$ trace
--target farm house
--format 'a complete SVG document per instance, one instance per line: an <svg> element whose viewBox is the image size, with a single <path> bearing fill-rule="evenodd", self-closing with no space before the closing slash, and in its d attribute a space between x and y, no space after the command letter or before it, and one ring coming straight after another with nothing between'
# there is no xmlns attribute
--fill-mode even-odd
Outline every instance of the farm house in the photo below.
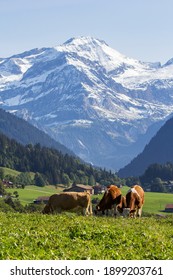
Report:
<svg viewBox="0 0 173 280"><path fill-rule="evenodd" d="M35 203L33 204L38 204L45 203L46 204L48 202L49 198L49 196L41 196L37 198L33 201Z"/></svg>
<svg viewBox="0 0 173 280"><path fill-rule="evenodd" d="M92 186L80 184L77 184L73 185L73 186L69 188L64 190L64 192L81 192L88 191L91 193L89 194L94 194L94 190Z"/></svg>
<svg viewBox="0 0 173 280"><path fill-rule="evenodd" d="M173 204L167 204L165 207L165 212L172 212L173 214Z"/></svg>

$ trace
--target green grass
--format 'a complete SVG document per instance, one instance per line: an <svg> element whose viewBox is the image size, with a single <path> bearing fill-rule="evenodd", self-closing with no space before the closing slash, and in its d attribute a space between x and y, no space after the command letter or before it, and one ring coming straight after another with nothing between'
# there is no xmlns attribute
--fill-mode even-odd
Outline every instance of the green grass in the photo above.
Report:
<svg viewBox="0 0 173 280"><path fill-rule="evenodd" d="M163 212L165 208L165 205L168 204L173 203L173 194L163 193L159 193L145 192L145 203L143 208L143 212L147 213L156 214L167 214ZM33 201L33 200L40 196L49 196L55 193L59 192L63 190L63 188L57 188L57 189L53 186L38 187L36 186L26 186L25 189L7 189L8 192L12 193L17 190L19 194L19 199L23 205L34 202ZM129 189L128 187L124 187L120 190L122 190L122 194L125 195ZM95 196L101 199L103 195L103 194L101 195Z"/></svg>
<svg viewBox="0 0 173 280"><path fill-rule="evenodd" d="M173 204L173 194L163 193L159 193L145 192L145 203L143 208L143 212L147 213L156 214L166 214L162 211L164 211L166 204ZM57 188L57 189L53 186L38 187L36 186L26 186L25 189L7 189L8 192L12 193L17 190L19 194L19 198L22 204L25 205L33 202L33 200L40 196L48 196L54 193L56 193L63 190L62 188ZM16 176L21 173L20 172L7 168L3 168L4 170L5 175L9 174L8 175ZM130 187L124 186L121 189L123 195L127 195L126 194ZM104 195L98 195L100 196L95 196L100 198ZM34 176L34 173L31 173L31 176Z"/></svg>
<svg viewBox="0 0 173 280"><path fill-rule="evenodd" d="M14 176L14 177L18 176L21 172L8 168L4 167L0 167L4 170L4 175L6 176L7 175Z"/></svg>
<svg viewBox="0 0 173 280"><path fill-rule="evenodd" d="M173 204L173 194L167 193L158 193L146 192L145 195L145 203L143 209L144 212L158 213L162 213L163 215L162 211L166 210L165 209L166 204Z"/></svg>
<svg viewBox="0 0 173 280"><path fill-rule="evenodd" d="M84 260L88 259L93 260L142 260L173 260L173 254L172 246L173 240L173 216L165 218L149 218L133 219L125 218L99 217L91 216L87 217L78 215L73 213L66 213L54 215L30 214L8 213L0 213L0 259L3 260L36 260L40 259L51 260Z"/></svg>
<svg viewBox="0 0 173 280"><path fill-rule="evenodd" d="M59 190L60 189L56 189L54 186L50 186L40 187L35 186L31 185L33 186L27 186L23 189L17 189L11 188L7 189L7 192L14 193L12 192L17 191L19 195L19 199L23 205L25 205L29 203L32 203L34 199L38 198L40 196L49 196L53 194L53 193L57 193Z"/></svg>
<svg viewBox="0 0 173 280"><path fill-rule="evenodd" d="M9 176L17 177L21 172L8 168L4 167L0 167L4 170L4 176L10 175ZM33 178L34 180L35 173L33 172L28 172L30 175L32 180Z"/></svg>
<svg viewBox="0 0 173 280"><path fill-rule="evenodd" d="M144 215L140 219L136 219L93 216L85 217L76 213L66 212L61 214L49 215L44 215L40 213L34 213L30 214L22 213L4 213L0 212L0 259L3 260L67 260L87 260L85 259L97 260L173 260L173 254L172 246L173 242L173 214L166 215L165 217L161 217L154 215L151 218ZM173 203L173 194L151 193L147 192L145 195L144 213L161 214L167 203ZM27 204L31 202L39 196L47 196L57 192L62 191L62 187L57 189L53 186L40 187L32 186L28 186L24 189L18 189L19 197L23 204ZM129 188L123 187L122 192L124 196ZM13 193L16 189L10 189ZM100 199L103 195L98 196Z"/></svg>

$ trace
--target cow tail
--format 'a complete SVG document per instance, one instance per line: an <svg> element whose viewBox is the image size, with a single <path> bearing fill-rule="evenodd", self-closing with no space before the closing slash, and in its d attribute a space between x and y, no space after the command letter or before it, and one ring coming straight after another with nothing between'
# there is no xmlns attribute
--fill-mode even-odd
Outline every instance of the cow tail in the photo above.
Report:
<svg viewBox="0 0 173 280"><path fill-rule="evenodd" d="M90 216L91 215L93 214L92 209L92 202L90 200L89 208L90 212Z"/></svg>

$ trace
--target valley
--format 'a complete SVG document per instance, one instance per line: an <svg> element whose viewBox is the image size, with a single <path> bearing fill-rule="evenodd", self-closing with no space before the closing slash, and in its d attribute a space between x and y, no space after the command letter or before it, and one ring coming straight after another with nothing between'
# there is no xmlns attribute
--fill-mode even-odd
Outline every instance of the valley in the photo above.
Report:
<svg viewBox="0 0 173 280"><path fill-rule="evenodd" d="M46 133L54 139L64 145L82 159L90 164L117 171L128 163L143 150L145 146L158 130L171 116L173 112L172 98L173 76L173 65L171 59L163 65L158 62L143 62L127 57L108 46L104 41L90 37L80 37L71 39L61 45L51 48L34 49L5 59L0 61L0 107L24 119Z"/></svg>

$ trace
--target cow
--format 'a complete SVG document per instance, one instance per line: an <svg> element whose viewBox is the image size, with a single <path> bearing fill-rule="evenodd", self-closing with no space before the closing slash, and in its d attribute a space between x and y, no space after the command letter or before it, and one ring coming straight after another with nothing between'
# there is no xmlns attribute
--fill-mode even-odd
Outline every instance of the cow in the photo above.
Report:
<svg viewBox="0 0 173 280"><path fill-rule="evenodd" d="M42 212L43 214L47 214L55 212L59 212L59 213L64 210L71 210L78 207L82 208L84 216L85 215L92 214L91 194L87 191L88 192L64 192L56 194L54 194L50 196L47 204L44 208Z"/></svg>
<svg viewBox="0 0 173 280"><path fill-rule="evenodd" d="M121 201L122 194L120 189L117 186L113 185L109 185L102 198L98 204L96 206L95 214L98 214L96 213L101 212L103 215L105 212L106 211L108 215L108 212L110 209L112 213L112 215L117 215L117 207Z"/></svg>
<svg viewBox="0 0 173 280"><path fill-rule="evenodd" d="M142 208L144 204L144 191L142 187L138 185L133 185L127 193L126 196L121 198L121 201L118 206L118 211L123 213L124 214L128 212L128 216L131 217L141 217L142 213Z"/></svg>

